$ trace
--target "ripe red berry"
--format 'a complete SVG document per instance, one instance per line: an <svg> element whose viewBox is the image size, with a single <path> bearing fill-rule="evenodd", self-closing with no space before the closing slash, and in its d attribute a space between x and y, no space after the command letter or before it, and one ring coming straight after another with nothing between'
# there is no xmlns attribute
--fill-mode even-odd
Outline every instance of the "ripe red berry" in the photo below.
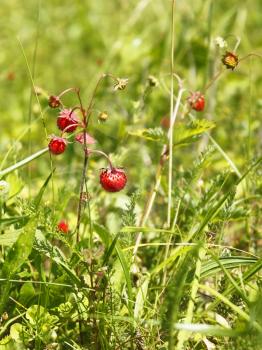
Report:
<svg viewBox="0 0 262 350"><path fill-rule="evenodd" d="M54 136L50 141L48 146L51 153L56 155L60 154L64 152L67 146L67 141L63 138Z"/></svg>
<svg viewBox="0 0 262 350"><path fill-rule="evenodd" d="M71 112L71 110L65 109L60 112L60 113L57 120L57 125L60 130L64 131L69 133L75 131L78 125L78 120L74 112Z"/></svg>
<svg viewBox="0 0 262 350"><path fill-rule="evenodd" d="M108 192L117 192L121 190L125 187L127 181L127 177L124 170L120 168L113 168L111 169L103 169L100 175L100 183L104 189Z"/></svg>
<svg viewBox="0 0 262 350"><path fill-rule="evenodd" d="M61 220L57 225L57 229L60 231L64 233L68 233L69 231L69 227L68 223L64 220Z"/></svg>
<svg viewBox="0 0 262 350"><path fill-rule="evenodd" d="M59 97L55 96L50 96L49 99L48 103L51 108L57 108L61 106L61 103Z"/></svg>
<svg viewBox="0 0 262 350"><path fill-rule="evenodd" d="M188 98L188 102L192 109L196 110L197 111L203 111L205 106L205 99L204 95L197 91L197 92L192 93L190 97Z"/></svg>

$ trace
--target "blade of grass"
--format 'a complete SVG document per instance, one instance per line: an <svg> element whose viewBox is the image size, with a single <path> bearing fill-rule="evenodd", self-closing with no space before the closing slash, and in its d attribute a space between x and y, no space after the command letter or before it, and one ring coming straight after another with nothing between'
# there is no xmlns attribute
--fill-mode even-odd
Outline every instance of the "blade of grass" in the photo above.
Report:
<svg viewBox="0 0 262 350"><path fill-rule="evenodd" d="M33 160L39 157L48 152L48 147L47 147L22 160L15 164L1 171L0 172L0 178L1 178L14 171L24 166L29 163Z"/></svg>

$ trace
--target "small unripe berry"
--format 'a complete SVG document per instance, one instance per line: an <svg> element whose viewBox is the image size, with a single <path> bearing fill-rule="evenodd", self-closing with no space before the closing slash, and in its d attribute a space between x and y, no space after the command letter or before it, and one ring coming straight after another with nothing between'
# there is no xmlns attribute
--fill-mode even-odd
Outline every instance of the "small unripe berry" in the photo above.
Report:
<svg viewBox="0 0 262 350"><path fill-rule="evenodd" d="M167 116L163 116L161 120L160 121L161 127L164 129L168 130L170 127L170 118Z"/></svg>
<svg viewBox="0 0 262 350"><path fill-rule="evenodd" d="M227 69L231 69L234 70L238 64L239 60L238 61L238 56L231 52L227 51L223 56L222 59L222 63L225 65Z"/></svg>
<svg viewBox="0 0 262 350"><path fill-rule="evenodd" d="M60 100L58 96L54 96L52 94L49 98L49 99L48 103L51 108L58 108L62 105L61 104Z"/></svg>
<svg viewBox="0 0 262 350"><path fill-rule="evenodd" d="M147 80L150 87L157 87L159 84L159 80L158 82L157 78L152 75L149 75L148 79Z"/></svg>
<svg viewBox="0 0 262 350"><path fill-rule="evenodd" d="M64 220L62 220L58 223L57 228L60 232L67 233L69 232L69 227L68 223Z"/></svg>
<svg viewBox="0 0 262 350"><path fill-rule="evenodd" d="M75 114L71 110L65 109L61 111L57 119L57 125L59 129L65 132L69 133L75 131L78 125L78 120Z"/></svg>
<svg viewBox="0 0 262 350"><path fill-rule="evenodd" d="M188 102L191 108L199 112L204 110L205 104L205 100L204 95L197 91L197 92L192 93L190 97L188 98Z"/></svg>
<svg viewBox="0 0 262 350"><path fill-rule="evenodd" d="M100 183L103 188L108 192L117 192L121 190L125 187L127 181L127 177L124 170L120 168L110 168L108 169L103 169L100 175Z"/></svg>
<svg viewBox="0 0 262 350"><path fill-rule="evenodd" d="M105 110L104 112L101 112L98 117L98 118L101 122L105 122L108 118L108 114Z"/></svg>
<svg viewBox="0 0 262 350"><path fill-rule="evenodd" d="M50 141L48 146L51 153L55 155L56 155L60 154L64 152L67 146L67 141L63 138L54 136Z"/></svg>

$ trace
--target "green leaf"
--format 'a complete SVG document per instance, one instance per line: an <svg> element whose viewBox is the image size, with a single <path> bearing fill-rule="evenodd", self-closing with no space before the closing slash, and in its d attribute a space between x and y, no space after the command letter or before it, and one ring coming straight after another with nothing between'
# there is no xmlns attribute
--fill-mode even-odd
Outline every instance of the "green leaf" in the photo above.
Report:
<svg viewBox="0 0 262 350"><path fill-rule="evenodd" d="M20 223L24 223L22 224L26 223L27 220L28 222L29 217L28 215L24 215L24 216L15 217L5 218L0 219L0 225L3 226L9 226L13 224Z"/></svg>
<svg viewBox="0 0 262 350"><path fill-rule="evenodd" d="M121 233L120 231L114 238L111 244L106 252L105 252L102 266L107 266L105 265L109 262L108 261L114 250L118 239Z"/></svg>
<svg viewBox="0 0 262 350"><path fill-rule="evenodd" d="M226 269L230 269L237 268L242 266L246 266L251 264L255 264L258 260L256 258L252 258L239 256L232 256L228 257L223 257L219 259L220 264L222 264ZM201 278L205 278L209 276L213 275L221 271L221 267L218 262L214 261L209 261L204 263L203 263L201 271Z"/></svg>
<svg viewBox="0 0 262 350"><path fill-rule="evenodd" d="M25 262L30 254L32 250L35 235L36 227L36 220L31 220L23 229L14 245L9 251L4 263L2 270L2 276L7 278L11 278Z"/></svg>
<svg viewBox="0 0 262 350"><path fill-rule="evenodd" d="M232 337L233 336L237 336L242 333L238 332L240 331L220 327L201 323L202 324L182 323L176 323L175 326L176 329L186 331L190 333L197 333L212 336L219 336L223 337L228 336Z"/></svg>
<svg viewBox="0 0 262 350"><path fill-rule="evenodd" d="M165 143L167 143L167 137L161 128L150 128L148 129L141 129L134 131L130 131L129 133L130 135L135 136L148 140L156 142Z"/></svg>
<svg viewBox="0 0 262 350"><path fill-rule="evenodd" d="M7 176L6 180L9 184L10 185L9 198L9 202L11 197L15 197L23 188L24 184L22 180L17 174L13 173L12 173Z"/></svg>
<svg viewBox="0 0 262 350"><path fill-rule="evenodd" d="M35 297L36 293L35 289L34 288L32 283L24 283L20 290L19 301L22 305L27 305L31 299Z"/></svg>
<svg viewBox="0 0 262 350"><path fill-rule="evenodd" d="M182 123L175 125L174 130L174 144L175 146L180 145L191 143L196 141L198 136L199 136L205 132L215 127L217 125L213 122L205 119L197 119L192 121L188 124Z"/></svg>
<svg viewBox="0 0 262 350"><path fill-rule="evenodd" d="M242 176L241 178L237 178L231 182L230 187L226 193L217 203L217 204L210 208L210 210L209 210L200 224L200 226L188 239L188 240L194 238L192 237L198 236L202 233L208 223L209 222L217 215L225 203L228 198L232 195L232 189L236 186L240 184L253 169L257 167L262 160L262 156L261 158L257 159L247 170Z"/></svg>
<svg viewBox="0 0 262 350"><path fill-rule="evenodd" d="M16 242L18 238L21 233L21 230L16 230L18 231L15 231L7 233L0 235L0 245L5 246L11 246Z"/></svg>
<svg viewBox="0 0 262 350"><path fill-rule="evenodd" d="M150 277L148 276L147 276L140 287L137 294L135 304L134 313L134 317L135 319L139 319L142 317L144 304L147 299L148 286L150 281Z"/></svg>
<svg viewBox="0 0 262 350"><path fill-rule="evenodd" d="M4 262L2 269L1 277L9 279L13 276L26 261L31 253L35 236L36 226L37 222L36 219L29 221L29 223L24 227L17 240L10 249ZM1 289L0 314L2 313L8 299L11 286L10 282L8 281L1 284Z"/></svg>
<svg viewBox="0 0 262 350"><path fill-rule="evenodd" d="M120 245L115 238L117 234L114 238L111 233L104 227L95 223L94 226L95 231L96 231L104 243L108 246L111 241L111 246L115 239L115 243L113 243L113 247L114 246L124 274L127 287L128 301L129 311L131 315L132 313L132 299L133 301L132 284L129 269L128 263L125 257L125 255ZM110 254L112 254L112 251L110 251Z"/></svg>
<svg viewBox="0 0 262 350"><path fill-rule="evenodd" d="M97 223L93 223L93 227L95 231L99 236L107 248L110 243L110 235L111 235L107 229L103 226Z"/></svg>
<svg viewBox="0 0 262 350"><path fill-rule="evenodd" d="M22 337L23 339L22 335L23 329L22 324L18 323L14 323L10 328L10 337L17 343L22 343Z"/></svg>
<svg viewBox="0 0 262 350"><path fill-rule="evenodd" d="M182 145L194 142L199 138L197 137L216 126L214 122L204 119L196 119L187 124L183 123L177 124L174 127L174 146ZM139 137L149 141L159 142L166 145L168 141L167 136L161 128L150 128L148 129L141 129L129 132L130 135Z"/></svg>

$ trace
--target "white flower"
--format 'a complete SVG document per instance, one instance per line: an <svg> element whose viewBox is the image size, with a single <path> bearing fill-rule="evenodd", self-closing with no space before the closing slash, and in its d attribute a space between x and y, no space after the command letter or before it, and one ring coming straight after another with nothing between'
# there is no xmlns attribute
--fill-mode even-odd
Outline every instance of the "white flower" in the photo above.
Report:
<svg viewBox="0 0 262 350"><path fill-rule="evenodd" d="M215 45L219 46L221 48L226 48L227 46L227 42L223 39L224 38L219 36L214 39Z"/></svg>

